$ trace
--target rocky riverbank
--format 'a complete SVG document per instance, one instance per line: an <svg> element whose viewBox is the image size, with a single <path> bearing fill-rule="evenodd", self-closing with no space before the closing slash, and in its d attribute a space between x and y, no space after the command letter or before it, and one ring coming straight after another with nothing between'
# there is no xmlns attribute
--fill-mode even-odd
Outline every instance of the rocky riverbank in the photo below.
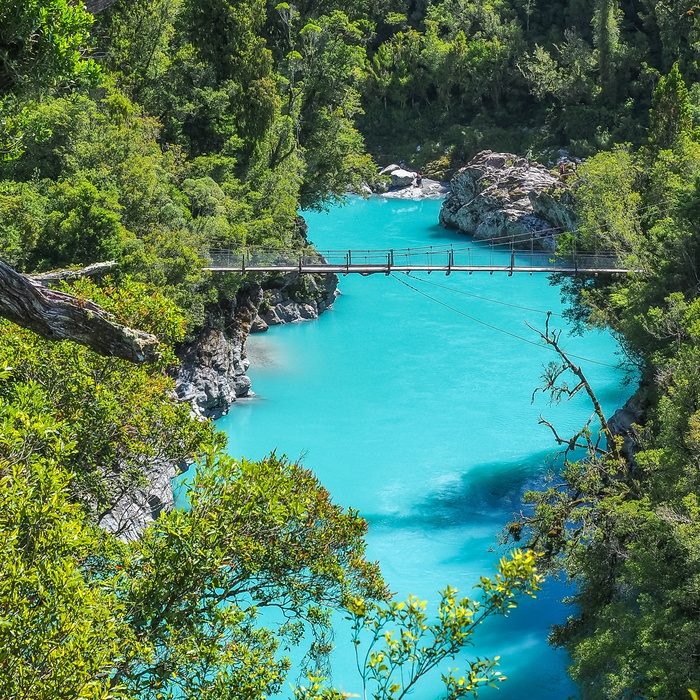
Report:
<svg viewBox="0 0 700 700"><path fill-rule="evenodd" d="M384 198L414 200L442 197L450 191L450 184L422 176L418 171L411 170L396 164L392 164L383 168L379 173L379 182L373 189L366 185L362 193L367 195L376 194Z"/></svg>
<svg viewBox="0 0 700 700"><path fill-rule="evenodd" d="M251 395L251 382L246 373L249 363L245 354L245 341L250 333L266 331L270 326L314 319L331 306L336 297L338 278L334 275L318 275L308 276L291 273L283 275L268 276L263 280L249 282L237 291L233 300L229 301L223 309L219 307L211 325L200 330L193 341L181 345L176 351L180 362L176 375L176 393L179 399L190 403L195 413L206 418L218 418L229 410L230 405L239 398Z"/></svg>
<svg viewBox="0 0 700 700"><path fill-rule="evenodd" d="M570 206L570 194L566 183L543 166L512 154L482 151L466 166L456 173L450 185L423 177L419 173L394 164L381 169L379 175L384 184L376 193L384 197L412 200L447 196L440 214L440 224L473 235L476 240L511 240L517 245L529 248L532 240L538 249L553 250L556 234L563 230L575 230L576 222ZM249 333L265 331L269 326L314 319L332 304L337 293L337 276L303 276L291 273L250 282L240 289L225 309L218 309L217 322L201 329L196 338L177 349L181 363L176 376L176 393L180 400L189 402L195 412L204 417L216 418L226 413L233 401L251 394L251 383L247 375L248 363L243 346ZM305 227L301 234L305 240Z"/></svg>

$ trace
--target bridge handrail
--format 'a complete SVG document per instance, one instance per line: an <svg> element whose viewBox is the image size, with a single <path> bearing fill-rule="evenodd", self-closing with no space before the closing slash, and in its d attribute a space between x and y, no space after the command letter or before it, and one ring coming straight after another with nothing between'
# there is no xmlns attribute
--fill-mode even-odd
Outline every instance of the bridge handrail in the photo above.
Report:
<svg viewBox="0 0 700 700"><path fill-rule="evenodd" d="M253 247L235 249L211 248L204 256L210 264L210 268L230 268L243 270L256 267L311 266L400 266L457 267L461 266L486 267L503 264L503 251L495 252L487 246L472 245L455 247L449 246L426 246L418 248L321 250L309 249L293 250L277 248ZM585 253L576 253L572 255L563 255L541 251L526 251L513 249L510 258L510 266L514 268L540 267L559 268L611 269L621 267L620 257L611 252Z"/></svg>

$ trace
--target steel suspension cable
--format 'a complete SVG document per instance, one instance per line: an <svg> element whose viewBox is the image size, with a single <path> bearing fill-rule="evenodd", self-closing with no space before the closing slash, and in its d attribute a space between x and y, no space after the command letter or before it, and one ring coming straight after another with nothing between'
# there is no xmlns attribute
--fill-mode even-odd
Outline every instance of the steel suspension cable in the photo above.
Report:
<svg viewBox="0 0 700 700"><path fill-rule="evenodd" d="M488 323L472 316L436 298L429 295L405 281L401 279L392 273L391 276L401 284L411 289L420 295L472 321L493 330L534 346L545 349L551 346L544 345ZM584 357L579 355L566 353L568 357L598 365L607 367L618 370L618 366Z"/></svg>
<svg viewBox="0 0 700 700"><path fill-rule="evenodd" d="M565 318L562 314L542 310L509 303L503 301L482 296L461 290L455 289L446 285L442 285L423 278L414 277L409 273L404 273L413 280L432 286L454 292L454 293L490 302L496 304L518 309L546 315L549 313L554 316Z"/></svg>

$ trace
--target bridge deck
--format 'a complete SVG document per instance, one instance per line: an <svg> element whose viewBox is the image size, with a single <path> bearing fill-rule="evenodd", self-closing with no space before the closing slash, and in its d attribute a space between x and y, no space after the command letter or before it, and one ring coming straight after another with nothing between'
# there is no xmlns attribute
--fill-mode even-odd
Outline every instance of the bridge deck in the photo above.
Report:
<svg viewBox="0 0 700 700"><path fill-rule="evenodd" d="M623 274L630 273L630 269L613 267L598 267L550 266L534 266L516 265L512 266L494 265L457 265L453 266L403 265L335 265L331 264L321 265L303 265L265 265L211 266L202 268L210 272L265 273L277 272L284 273L296 272L302 274L336 274L340 275L353 274L367 275L376 274L384 274L388 275L394 272L441 272L449 275L453 272L465 272L472 273L477 272L538 273L587 274Z"/></svg>
<svg viewBox="0 0 700 700"><path fill-rule="evenodd" d="M213 272L260 273L340 274L355 274L366 275L399 272L441 272L447 274L454 272L507 272L581 274L624 274L631 271L619 263L618 257L609 253L562 255L537 251L505 250L477 244L465 247L446 246L388 250L300 251L252 248L237 250L210 250L207 255L208 263L202 268Z"/></svg>

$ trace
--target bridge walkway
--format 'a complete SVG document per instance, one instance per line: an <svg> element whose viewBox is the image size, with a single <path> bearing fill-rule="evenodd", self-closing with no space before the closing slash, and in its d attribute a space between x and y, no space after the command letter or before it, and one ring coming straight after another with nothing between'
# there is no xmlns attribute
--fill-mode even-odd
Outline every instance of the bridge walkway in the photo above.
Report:
<svg viewBox="0 0 700 700"><path fill-rule="evenodd" d="M449 275L454 272L524 273L597 274L626 274L633 271L621 263L616 255L608 253L562 255L537 251L497 250L484 245L458 247L449 246L397 249L369 250L293 251L281 249L248 248L239 250L210 249L204 269L212 272L265 273L277 272L282 273L297 272L301 274L358 274L362 275L381 274L389 275L395 272L437 272Z"/></svg>

